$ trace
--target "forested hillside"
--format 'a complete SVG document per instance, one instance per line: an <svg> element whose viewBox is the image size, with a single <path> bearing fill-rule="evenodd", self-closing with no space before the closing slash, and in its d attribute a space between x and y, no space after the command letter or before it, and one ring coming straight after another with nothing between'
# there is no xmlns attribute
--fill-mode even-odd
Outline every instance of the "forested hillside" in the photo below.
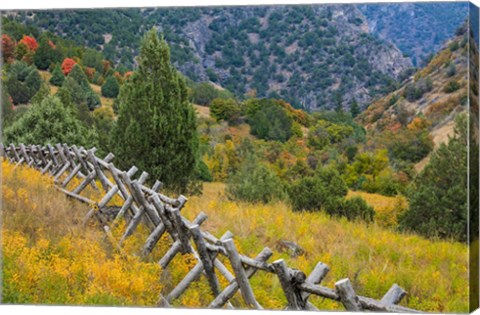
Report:
<svg viewBox="0 0 480 315"><path fill-rule="evenodd" d="M189 78L195 81L209 81L219 84L239 97L249 94L284 98L295 106L307 109L332 108L337 104L348 107L355 96L360 105L365 105L376 95L385 93L395 88L396 81L402 72L412 65L393 44L368 33L367 21L355 6L326 6L261 7L241 8L168 8L135 10L63 11L20 12L11 14L17 20L74 40L79 44L102 50L106 58L120 64L129 69L134 65L134 57L138 52L139 36L154 25L161 31L171 46L172 58L178 69Z"/></svg>
<svg viewBox="0 0 480 315"><path fill-rule="evenodd" d="M377 4L363 4L359 5L360 10L364 13L369 23L369 30L381 38L390 40L407 56L411 59L414 65L422 67L428 62L432 55L436 53L441 47L445 41L451 37L454 31L465 19L468 12L468 2L438 2L436 3L399 3Z"/></svg>

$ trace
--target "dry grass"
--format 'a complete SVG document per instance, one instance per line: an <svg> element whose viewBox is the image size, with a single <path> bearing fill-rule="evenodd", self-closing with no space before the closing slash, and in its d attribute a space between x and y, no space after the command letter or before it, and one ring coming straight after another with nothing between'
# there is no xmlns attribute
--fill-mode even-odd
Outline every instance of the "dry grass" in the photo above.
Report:
<svg viewBox="0 0 480 315"><path fill-rule="evenodd" d="M195 105L193 105L197 113L197 116L200 118L209 118L210 116L210 108L206 106L202 106L194 104Z"/></svg>
<svg viewBox="0 0 480 315"><path fill-rule="evenodd" d="M332 270L324 283L332 287L335 281L347 277L351 278L359 294L380 298L394 282L408 290L409 295L402 304L425 311L450 312L466 312L468 308L468 262L467 245L443 241L430 241L418 236L397 233L374 224L368 225L362 222L351 222L341 219L333 219L322 213L295 213L284 203L259 205L229 201L223 196L224 184L218 183L209 183L204 186L203 196L191 198L187 204L184 214L191 219L200 211L204 211L210 217L205 223L205 228L220 237L227 229L232 231L242 252L253 257L265 246L275 249L279 240L287 240L295 242L306 251L305 255L293 259L285 253L275 253L272 259L286 258L290 266L309 272L319 260L328 264ZM266 307L277 308L284 300L277 282L271 276L261 273L253 281L256 292L261 292L259 299ZM337 303L314 298L311 300L321 309L342 309ZM376 200L374 198L369 201L375 207L386 206L392 203L391 199Z"/></svg>
<svg viewBox="0 0 480 315"><path fill-rule="evenodd" d="M100 305L117 305L154 306L162 286L159 280L160 268L155 262L141 262L138 257L128 255L124 257L112 251L112 246L106 241L103 233L98 226L83 228L79 224L88 210L88 206L68 199L64 194L54 189L51 177L41 175L35 170L22 166L14 170L13 165L2 161L2 170L3 222L1 243L3 255L3 267L2 297L4 303L37 304Z"/></svg>
<svg viewBox="0 0 480 315"><path fill-rule="evenodd" d="M205 183L203 196L191 197L182 213L190 219L203 210L210 217L204 224L205 229L220 237L229 228L234 234L239 251L253 258L265 245L272 248L275 253L272 259L285 258L290 266L310 272L318 261L328 264L332 270L323 283L331 288L338 279L349 277L358 293L378 299L396 282L410 293L402 304L425 311L450 312L466 312L468 308L468 261L467 248L464 244L442 241L430 241L414 235L399 234L374 224L333 219L322 213L294 213L285 203L261 204L238 203L227 200L223 195L224 183ZM4 275L6 302L21 303L99 304L118 305L152 305L162 285L164 294L169 292L188 272L196 261L188 255L178 255L159 279L160 271L156 262L168 249L172 241L165 235L156 247L150 261L142 263L132 256L126 265L111 249L97 226L80 229L77 224L88 210L87 206L73 202L52 188L51 178L28 168L21 167L14 172L11 165L2 163L5 216L3 249L5 254ZM260 272L251 279L257 300L267 309L283 309L285 299L277 279L271 274ZM204 278L194 284L173 305L205 307L212 299L206 282ZM282 239L295 242L305 250L305 254L295 258L278 251L277 242ZM142 226L125 244L126 253L135 253L143 244L147 232ZM339 303L312 297L311 301L321 309L343 309ZM377 209L392 203L391 199L380 199L378 195L363 195ZM98 200L100 194L90 189L85 192L88 197ZM243 305L238 293L233 301L238 305ZM116 239L123 227L123 221L119 229L113 231ZM220 279L223 288L227 283L224 279Z"/></svg>

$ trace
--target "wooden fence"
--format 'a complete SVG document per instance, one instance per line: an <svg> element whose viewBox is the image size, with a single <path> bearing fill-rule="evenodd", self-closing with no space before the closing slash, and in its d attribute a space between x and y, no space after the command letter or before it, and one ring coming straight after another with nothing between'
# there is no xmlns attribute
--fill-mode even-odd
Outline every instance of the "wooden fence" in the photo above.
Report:
<svg viewBox="0 0 480 315"><path fill-rule="evenodd" d="M320 261L308 276L300 270L289 268L283 259L267 262L273 253L267 246L254 258L248 257L238 252L232 239L232 233L227 232L219 239L200 227L208 217L202 212L191 222L180 214L188 199L182 195L176 198L171 198L161 193L162 183L157 180L152 187L148 187L145 183L149 175L145 171L135 178L139 170L134 165L126 172L116 168L112 162L114 155L110 153L102 159L95 155L96 149L87 150L80 147L61 144L41 146L37 145L16 145L11 144L7 147L0 143L0 155L9 162L17 165L24 164L39 170L43 174L49 173L53 177L56 188L71 197L90 205L90 209L84 218L84 223L94 217L101 218L99 214L117 194L124 203L110 224L102 220L105 233L118 250L122 251L122 244L136 229L140 223L146 225L150 231L141 251L143 256L147 257L160 239L166 233L173 243L158 263L165 271L176 255L190 253L196 258L197 263L174 289L166 295L160 294L158 306L169 307L172 302L183 294L192 282L197 281L202 275L206 277L214 299L208 307L215 308L227 307L234 308L229 300L239 291L246 305L253 309L262 309L249 282L250 278L260 271L276 274L287 301L286 308L290 310L319 310L307 300L311 294L340 302L349 311L358 311L367 310L374 311L419 313L419 311L397 305L407 293L395 283L380 300L357 295L350 280L346 278L336 282L334 289L319 285L329 271L329 267ZM128 224L118 242L112 235L110 227L115 226L123 216ZM82 195L87 186L104 193L100 201L96 202ZM231 265L234 274L216 257L220 255L226 257ZM75 178L81 182L74 188L67 191L66 186ZM226 278L229 284L225 287L221 287L217 274ZM103 191L98 187L97 182L101 184ZM109 180L108 173L113 180Z"/></svg>

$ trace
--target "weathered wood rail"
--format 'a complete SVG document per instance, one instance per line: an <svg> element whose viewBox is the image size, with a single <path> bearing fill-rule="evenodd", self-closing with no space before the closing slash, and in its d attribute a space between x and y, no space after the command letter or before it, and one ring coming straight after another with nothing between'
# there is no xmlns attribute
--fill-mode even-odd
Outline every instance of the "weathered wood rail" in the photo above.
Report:
<svg viewBox="0 0 480 315"><path fill-rule="evenodd" d="M202 212L191 222L180 214L187 201L183 195L171 198L161 193L162 183L157 180L151 188L144 185L149 175L144 171L135 179L134 175L138 173L138 168L133 166L126 172L116 168L112 162L114 155L110 153L102 159L95 155L96 150L62 144L41 146L37 145L11 144L7 147L0 143L0 156L11 163L18 165L24 164L37 169L43 174L49 173L53 177L56 188L71 197L90 205L90 209L85 216L84 223L96 216L104 226L104 231L117 249L122 252L122 243L135 231L139 224L145 224L150 232L141 249L142 256L147 257L165 233L171 239L172 245L159 261L162 270L166 270L173 259L180 254L190 253L196 258L197 263L172 291L165 295L160 293L158 307L169 307L172 302L183 294L192 282L196 281L203 275L207 280L214 299L208 307L215 308L228 307L233 309L230 299L239 291L247 307L254 309L262 309L248 280L260 271L276 274L287 301L286 308L290 310L319 310L307 300L311 294L340 302L349 311L359 311L363 310L404 313L420 313L420 311L397 305L407 293L396 284L379 300L357 295L349 279L342 279L335 283L335 289L319 285L331 269L320 261L308 276L300 270L289 268L283 259L268 263L269 258L274 254L266 246L254 259L240 254L235 246L232 233L227 232L219 239L200 228L208 216ZM110 226L98 215L115 196L119 196L123 204ZM111 227L116 226L123 216L127 223L120 240L116 240L111 232ZM99 202L94 201L81 194L89 186L101 192L103 196ZM217 256L225 256L231 264L233 275ZM71 190L65 189L74 178L80 180L79 184ZM222 289L217 274L225 277L229 284ZM111 175L113 182L109 180L107 174ZM97 181L101 184L101 188L97 186Z"/></svg>

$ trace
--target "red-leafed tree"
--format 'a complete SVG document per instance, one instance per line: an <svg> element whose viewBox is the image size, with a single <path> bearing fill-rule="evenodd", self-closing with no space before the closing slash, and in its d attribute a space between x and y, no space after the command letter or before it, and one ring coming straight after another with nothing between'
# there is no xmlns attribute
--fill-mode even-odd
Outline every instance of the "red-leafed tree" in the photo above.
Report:
<svg viewBox="0 0 480 315"><path fill-rule="evenodd" d="M75 60L74 60L70 58L65 58L63 62L61 67L64 74L66 76L68 75L75 65L76 64Z"/></svg>
<svg viewBox="0 0 480 315"><path fill-rule="evenodd" d="M3 60L8 63L12 61L14 57L15 45L15 44L11 38L6 34L2 34L2 46L1 48Z"/></svg>
<svg viewBox="0 0 480 315"><path fill-rule="evenodd" d="M38 44L35 38L34 38L30 36L24 35L20 42L25 44L29 49L30 51L35 52L38 48L39 45Z"/></svg>

